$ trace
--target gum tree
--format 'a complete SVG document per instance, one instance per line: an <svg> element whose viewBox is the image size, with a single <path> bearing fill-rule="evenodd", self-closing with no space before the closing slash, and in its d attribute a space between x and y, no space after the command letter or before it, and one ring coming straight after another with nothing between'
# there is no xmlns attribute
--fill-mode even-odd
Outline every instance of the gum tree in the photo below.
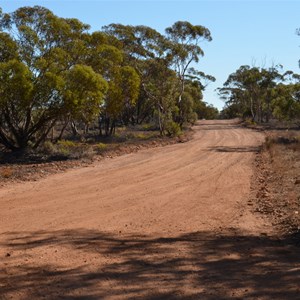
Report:
<svg viewBox="0 0 300 300"><path fill-rule="evenodd" d="M102 77L82 64L82 58L85 52L84 37L87 33L88 26L75 19L63 19L56 16L46 8L36 6L20 8L11 14L0 14L0 139L0 143L11 150L24 149L31 145L34 149L44 141L51 129L60 118L70 113L78 117L78 112L88 104L92 112L84 111L84 115L89 117L99 110L107 87Z"/></svg>
<svg viewBox="0 0 300 300"><path fill-rule="evenodd" d="M199 44L204 41L211 41L212 39L210 32L206 27L199 25L193 25L186 21L178 21L170 27L166 28L166 37L169 42L169 49L170 47L169 55L172 60L172 65L177 74L179 81L179 94L178 98L179 116L178 122L179 122L181 126L184 120L183 111L181 106L182 98L185 88L185 84L187 77L188 73L192 72L196 72L194 68L190 68L193 63L198 63L200 59L204 54L202 49Z"/></svg>

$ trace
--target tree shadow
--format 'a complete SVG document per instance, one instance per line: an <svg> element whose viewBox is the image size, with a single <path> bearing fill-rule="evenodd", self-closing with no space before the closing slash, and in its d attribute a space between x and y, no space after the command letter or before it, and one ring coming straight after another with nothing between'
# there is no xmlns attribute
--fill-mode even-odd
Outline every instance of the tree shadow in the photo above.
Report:
<svg viewBox="0 0 300 300"><path fill-rule="evenodd" d="M198 129L204 130L202 131L207 131L224 130L230 130L240 128L244 128L239 124L222 124L218 123L202 124L197 123L192 127L201 127Z"/></svg>
<svg viewBox="0 0 300 300"><path fill-rule="evenodd" d="M240 147L222 146L217 146L208 148L210 151L219 152L241 152L239 153L248 152L259 152L261 148L260 146L246 146Z"/></svg>
<svg viewBox="0 0 300 300"><path fill-rule="evenodd" d="M233 231L225 234L214 234L210 232L197 232L168 238L142 235L126 235L106 233L100 231L80 229L76 230L25 232L14 232L2 234L0 247L7 252L1 259L3 263L0 270L0 299L12 298L19 299L166 299L299 299L300 285L300 262L299 249L286 238L281 240L266 236L243 235Z"/></svg>
<svg viewBox="0 0 300 300"><path fill-rule="evenodd" d="M63 154L54 154L50 155L39 152L33 153L35 152L29 153L27 153L23 151L7 152L1 152L0 150L0 165L31 165L33 164L38 165L46 163L58 162L63 161L71 160L75 160L75 159Z"/></svg>

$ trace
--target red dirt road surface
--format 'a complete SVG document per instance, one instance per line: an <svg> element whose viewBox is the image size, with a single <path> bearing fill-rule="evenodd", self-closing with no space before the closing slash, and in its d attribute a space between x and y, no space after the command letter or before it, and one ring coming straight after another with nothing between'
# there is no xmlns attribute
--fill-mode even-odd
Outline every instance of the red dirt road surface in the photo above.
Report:
<svg viewBox="0 0 300 300"><path fill-rule="evenodd" d="M195 133L193 141L159 148L144 150L112 159L106 159L91 166L50 176L39 181L14 184L0 189L0 299L195 299L300 299L300 259L299 248L278 239L268 220L253 212L249 201L252 166L255 154L265 137L261 133L241 127L232 121L201 121L194 127Z"/></svg>

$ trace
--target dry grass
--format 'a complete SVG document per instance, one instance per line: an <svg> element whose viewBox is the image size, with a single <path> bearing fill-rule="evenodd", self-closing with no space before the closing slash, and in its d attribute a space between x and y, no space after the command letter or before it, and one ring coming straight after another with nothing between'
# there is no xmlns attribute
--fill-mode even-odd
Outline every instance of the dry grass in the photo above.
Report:
<svg viewBox="0 0 300 300"><path fill-rule="evenodd" d="M260 205L262 205L262 210L268 211L272 216L274 225L278 225L285 233L295 233L299 236L300 228L300 146L299 131L286 131L274 130L267 133L267 137L261 155L261 160L258 165L260 169L260 177L263 173L263 187L266 192L259 200Z"/></svg>

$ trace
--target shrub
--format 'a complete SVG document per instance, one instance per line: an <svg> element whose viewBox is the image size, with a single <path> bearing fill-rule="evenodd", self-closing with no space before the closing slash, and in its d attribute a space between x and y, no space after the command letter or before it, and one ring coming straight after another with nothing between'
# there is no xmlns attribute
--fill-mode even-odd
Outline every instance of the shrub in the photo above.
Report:
<svg viewBox="0 0 300 300"><path fill-rule="evenodd" d="M78 159L83 158L87 158L89 159L93 157L94 153L94 152L91 146L83 145L76 145L78 146L69 149L69 151L68 156L71 158Z"/></svg>
<svg viewBox="0 0 300 300"><path fill-rule="evenodd" d="M126 139L131 140L129 139L134 139L135 138L135 134L133 133L127 133L126 135Z"/></svg>
<svg viewBox="0 0 300 300"><path fill-rule="evenodd" d="M188 121L193 125L195 124L198 119L198 116L196 112L191 112L193 113L190 113Z"/></svg>
<svg viewBox="0 0 300 300"><path fill-rule="evenodd" d="M148 136L147 135L143 133L140 133L136 135L136 138L139 139L146 139L150 137Z"/></svg>
<svg viewBox="0 0 300 300"><path fill-rule="evenodd" d="M107 144L101 143L97 143L99 144L95 145L95 150L97 154L101 154L103 151L107 149Z"/></svg>
<svg viewBox="0 0 300 300"><path fill-rule="evenodd" d="M56 143L60 146L69 148L71 147L75 147L76 145L73 141L67 140L61 140Z"/></svg>
<svg viewBox="0 0 300 300"><path fill-rule="evenodd" d="M42 152L47 154L50 155L55 154L56 152L56 147L51 141L47 141L42 145L41 150Z"/></svg>
<svg viewBox="0 0 300 300"><path fill-rule="evenodd" d="M147 123L142 125L142 129L146 131L151 131L156 129L156 128L155 124Z"/></svg>
<svg viewBox="0 0 300 300"><path fill-rule="evenodd" d="M173 121L168 121L166 125L165 129L167 132L169 136L176 136L180 135L181 131L180 126L179 124Z"/></svg>

